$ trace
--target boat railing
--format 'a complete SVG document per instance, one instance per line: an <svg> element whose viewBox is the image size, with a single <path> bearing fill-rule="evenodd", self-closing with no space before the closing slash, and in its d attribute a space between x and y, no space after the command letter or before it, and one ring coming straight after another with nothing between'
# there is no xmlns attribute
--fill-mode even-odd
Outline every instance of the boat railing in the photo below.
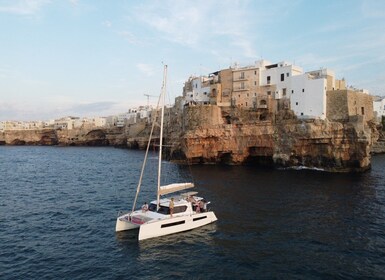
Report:
<svg viewBox="0 0 385 280"><path fill-rule="evenodd" d="M118 218L119 217L126 214L130 213L130 211L126 210L119 210L117 216L118 214Z"/></svg>

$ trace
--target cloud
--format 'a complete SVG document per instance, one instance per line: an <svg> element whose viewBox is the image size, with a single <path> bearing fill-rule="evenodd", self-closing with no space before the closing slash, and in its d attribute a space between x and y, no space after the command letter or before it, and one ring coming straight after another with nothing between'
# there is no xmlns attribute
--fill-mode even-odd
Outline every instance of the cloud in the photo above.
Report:
<svg viewBox="0 0 385 280"><path fill-rule="evenodd" d="M253 39L250 21L255 15L250 14L248 10L249 1L206 1L202 0L196 1L191 6L191 2L170 0L171 1L157 1L136 7L133 12L132 17L136 17L140 21L152 29L164 39L177 44L198 50L215 49L221 49L225 46L231 45L238 48L238 53L242 53L245 56L255 56L256 52L253 47Z"/></svg>
<svg viewBox="0 0 385 280"><path fill-rule="evenodd" d="M102 22L102 25L109 28L112 27L112 23L108 20L106 20Z"/></svg>
<svg viewBox="0 0 385 280"><path fill-rule="evenodd" d="M154 72L154 70L152 66L148 64L140 63L139 63L136 65L139 71L148 76L153 76Z"/></svg>
<svg viewBox="0 0 385 280"><path fill-rule="evenodd" d="M52 2L49 0L16 0L12 1L5 1L9 3L8 5L1 5L0 8L0 12L13 14L22 15L33 15L39 12L43 6L44 6L48 4Z"/></svg>
<svg viewBox="0 0 385 280"><path fill-rule="evenodd" d="M130 32L128 31L118 31L117 34L124 38L127 41L131 44L138 44L140 43L139 39Z"/></svg>
<svg viewBox="0 0 385 280"><path fill-rule="evenodd" d="M361 11L364 16L368 18L377 18L384 19L385 17L385 4L383 1L373 0L366 0L362 2Z"/></svg>
<svg viewBox="0 0 385 280"><path fill-rule="evenodd" d="M70 5L77 6L79 4L79 0L70 0L68 1L72 4Z"/></svg>

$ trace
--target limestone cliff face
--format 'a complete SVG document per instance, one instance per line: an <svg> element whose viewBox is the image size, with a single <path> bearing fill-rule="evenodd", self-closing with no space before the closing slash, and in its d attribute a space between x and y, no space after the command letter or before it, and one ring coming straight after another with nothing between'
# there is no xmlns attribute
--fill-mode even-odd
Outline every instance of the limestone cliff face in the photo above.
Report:
<svg viewBox="0 0 385 280"><path fill-rule="evenodd" d="M10 131L0 134L0 143L7 145L50 145L73 146L104 146L108 145L119 146L126 146L126 137L122 129L81 129L64 130L44 129L40 130Z"/></svg>
<svg viewBox="0 0 385 280"><path fill-rule="evenodd" d="M283 111L274 116L266 114L262 111L258 112L245 111L240 109L234 108L222 110L215 106L196 106L186 108L183 118L178 120L182 123L180 132L173 130L169 134L172 147L169 152L171 159L180 160L190 163L212 163L241 164L253 163L283 167L298 167L321 168L329 171L338 172L362 171L370 168L370 157L371 135L370 129L348 123L333 122L317 120L297 120L290 111Z"/></svg>
<svg viewBox="0 0 385 280"><path fill-rule="evenodd" d="M57 145L58 143L57 135L55 130L47 129L42 130L8 131L0 134L0 141L2 144L15 145Z"/></svg>
<svg viewBox="0 0 385 280"><path fill-rule="evenodd" d="M374 154L381 154L385 153L385 131L381 123L375 127L374 132L372 135L373 144L371 148L371 152Z"/></svg>
<svg viewBox="0 0 385 280"><path fill-rule="evenodd" d="M363 118L353 118L343 122L315 120L300 120L296 118L291 110L283 109L274 115L264 110L253 111L239 108L211 106L186 106L183 111L176 108L166 110L165 121L164 150L169 159L190 164L195 164L199 163L210 164L222 163L227 164L255 164L278 167L299 167L318 168L336 172L364 171L370 168L370 149L379 143L385 143L383 133L374 124L369 122L365 123ZM17 145L49 145L80 146L117 146L138 149L145 149L152 126L144 121L134 124L128 125L124 128L104 129L86 129L58 130L48 129L29 131L9 131L0 134L0 144ZM153 147L159 143L159 127L155 126Z"/></svg>

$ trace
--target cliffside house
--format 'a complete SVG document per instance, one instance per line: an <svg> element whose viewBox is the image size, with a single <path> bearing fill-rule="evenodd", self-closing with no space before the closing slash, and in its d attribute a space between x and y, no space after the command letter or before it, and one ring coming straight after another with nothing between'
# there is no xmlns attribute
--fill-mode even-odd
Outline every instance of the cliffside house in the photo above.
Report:
<svg viewBox="0 0 385 280"><path fill-rule="evenodd" d="M362 90L358 90L350 87L346 89L332 90L327 92L327 117L329 120L342 121L348 121L355 118L361 117L364 122L372 120L374 116L373 109L373 96L369 95L368 91Z"/></svg>
<svg viewBox="0 0 385 280"><path fill-rule="evenodd" d="M210 104L220 106L234 106L251 109L265 110L275 113L283 103L285 108L293 110L296 116L300 118L337 119L347 119L353 115L365 115L365 120L370 119L373 111L370 107L368 95L361 97L360 93L366 92L350 89L349 94L342 91L346 90L345 80L336 80L334 72L329 69L323 69L311 71L304 73L302 68L284 61L274 64L265 60L259 60L252 66L240 67L236 64L228 69L224 69L202 77L190 77L183 88L183 105ZM339 94L344 94L348 97L338 101L341 110L335 109L333 101L329 102L328 97L334 100ZM356 104L347 103L354 99ZM341 107L346 109L343 114ZM345 104L340 103L345 99ZM337 115L333 116L334 111ZM285 102L276 102L280 100Z"/></svg>
<svg viewBox="0 0 385 280"><path fill-rule="evenodd" d="M210 104L210 83L211 77L201 76L197 77L191 76L185 83L184 87L183 88L183 94L185 105L194 105L201 104L206 105Z"/></svg>
<svg viewBox="0 0 385 280"><path fill-rule="evenodd" d="M373 104L374 116L375 117L377 121L381 121L384 116L385 118L385 97L375 96L373 100Z"/></svg>

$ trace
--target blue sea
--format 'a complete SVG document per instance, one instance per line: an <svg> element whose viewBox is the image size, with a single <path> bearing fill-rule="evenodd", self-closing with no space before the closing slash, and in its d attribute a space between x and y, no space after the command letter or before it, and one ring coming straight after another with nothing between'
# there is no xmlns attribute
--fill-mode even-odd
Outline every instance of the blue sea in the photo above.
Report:
<svg viewBox="0 0 385 280"><path fill-rule="evenodd" d="M139 242L135 231L115 233L115 222L119 210L131 210L144 152L113 148L0 146L0 279L385 279L385 154L372 157L372 170L361 174L334 174L320 171L300 170L274 170L248 166L181 166L168 162L163 163L163 183L194 181L199 194L211 201L211 207L219 218L216 223L188 232ZM138 204L155 199L157 155L151 153Z"/></svg>

